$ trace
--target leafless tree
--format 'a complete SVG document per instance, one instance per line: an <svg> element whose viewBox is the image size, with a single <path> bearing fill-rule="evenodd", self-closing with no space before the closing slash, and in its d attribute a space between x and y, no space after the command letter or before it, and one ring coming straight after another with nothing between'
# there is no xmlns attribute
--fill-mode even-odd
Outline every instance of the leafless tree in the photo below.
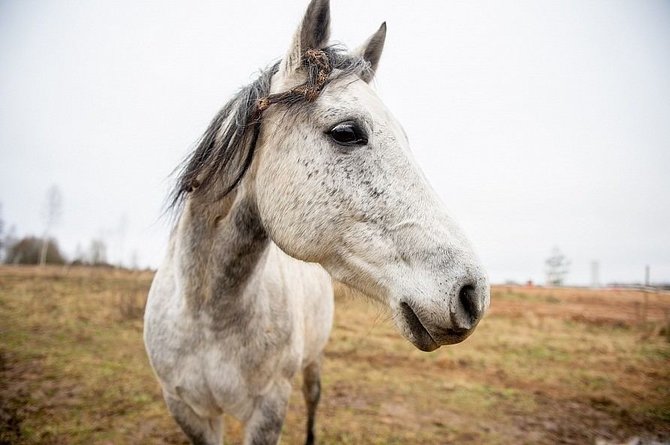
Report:
<svg viewBox="0 0 670 445"><path fill-rule="evenodd" d="M12 224L7 232L3 237L2 242L4 246L4 255L2 258L3 261L8 264L11 264L12 262L9 257L9 252L12 247L19 241L17 234L16 226Z"/></svg>
<svg viewBox="0 0 670 445"><path fill-rule="evenodd" d="M49 237L51 229L59 223L62 213L62 195L58 186L53 185L47 190L46 198L42 213L45 224L44 234L42 240L42 245L39 264L42 266L46 264L47 254L49 243Z"/></svg>
<svg viewBox="0 0 670 445"><path fill-rule="evenodd" d="M89 263L92 265L103 265L107 263L107 251L105 242L101 239L93 239L89 247Z"/></svg>
<svg viewBox="0 0 670 445"><path fill-rule="evenodd" d="M569 270L570 262L560 250L558 247L553 247L551 255L545 262L545 270L547 278L547 285L554 286L562 286Z"/></svg>

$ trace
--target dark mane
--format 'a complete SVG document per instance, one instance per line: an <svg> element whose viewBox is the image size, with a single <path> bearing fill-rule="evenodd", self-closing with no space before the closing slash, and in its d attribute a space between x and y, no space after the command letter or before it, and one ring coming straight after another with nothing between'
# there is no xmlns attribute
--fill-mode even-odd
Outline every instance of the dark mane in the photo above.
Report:
<svg viewBox="0 0 670 445"><path fill-rule="evenodd" d="M188 193L203 193L209 190L217 180L223 181L222 191L215 199L223 198L239 184L252 162L262 119L262 111L270 105L278 103L290 106L303 102L314 100L313 93L338 77L350 74L361 75L371 68L369 64L364 58L348 56L342 47L331 46L318 51L327 57L331 74L324 81L320 63L312 58L304 56L302 63L308 78L305 83L287 92L271 96L272 101L268 102L272 77L279 69L279 62L261 72L256 80L241 89L216 115L199 141L195 150L185 159L177 170L177 180L170 197L169 208L173 209L181 207Z"/></svg>

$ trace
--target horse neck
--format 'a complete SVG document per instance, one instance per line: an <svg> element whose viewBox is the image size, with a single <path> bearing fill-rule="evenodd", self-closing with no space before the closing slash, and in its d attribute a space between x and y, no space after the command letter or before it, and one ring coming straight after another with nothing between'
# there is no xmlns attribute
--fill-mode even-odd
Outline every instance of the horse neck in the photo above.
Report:
<svg viewBox="0 0 670 445"><path fill-rule="evenodd" d="M188 198L179 221L176 234L176 247L179 281L189 309L195 313L210 312L223 305L229 308L231 304L243 304L243 296L255 293L250 287L257 286L258 282L253 279L269 245L269 238L262 225L255 202L243 188L222 199L213 202L205 196L193 196Z"/></svg>

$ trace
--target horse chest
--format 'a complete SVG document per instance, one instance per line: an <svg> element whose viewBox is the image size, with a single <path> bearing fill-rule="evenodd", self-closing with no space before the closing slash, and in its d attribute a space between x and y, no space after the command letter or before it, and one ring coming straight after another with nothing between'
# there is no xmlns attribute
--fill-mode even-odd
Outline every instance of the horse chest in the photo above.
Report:
<svg viewBox="0 0 670 445"><path fill-rule="evenodd" d="M244 420L253 407L253 401L278 379L291 379L300 367L303 347L301 335L295 335L302 326L302 320L296 320L287 309L285 301L278 297L275 304L255 309L252 323L245 323L235 318L236 309L215 311L198 318L188 317L177 311L156 310L155 316L147 318L148 328L147 344L155 371L167 391L188 403L196 412L211 415L224 411Z"/></svg>

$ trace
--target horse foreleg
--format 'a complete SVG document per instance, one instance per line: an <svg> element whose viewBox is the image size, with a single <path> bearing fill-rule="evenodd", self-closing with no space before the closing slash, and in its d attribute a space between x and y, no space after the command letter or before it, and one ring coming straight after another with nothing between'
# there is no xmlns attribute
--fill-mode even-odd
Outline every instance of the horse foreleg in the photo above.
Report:
<svg viewBox="0 0 670 445"><path fill-rule="evenodd" d="M275 385L270 391L257 399L255 405L253 412L245 427L245 434L244 445L275 445L279 442L290 395L291 391L291 386L288 380Z"/></svg>
<svg viewBox="0 0 670 445"><path fill-rule="evenodd" d="M315 442L314 425L316 412L320 397L321 390L320 371L320 362L317 361L310 364L303 369L303 394L306 404L308 417L307 418L307 433L305 445L313 445Z"/></svg>
<svg viewBox="0 0 670 445"><path fill-rule="evenodd" d="M222 425L220 417L214 418L203 418L199 416L186 404L180 400L164 393L164 397L169 410L176 421L193 445L222 445Z"/></svg>

